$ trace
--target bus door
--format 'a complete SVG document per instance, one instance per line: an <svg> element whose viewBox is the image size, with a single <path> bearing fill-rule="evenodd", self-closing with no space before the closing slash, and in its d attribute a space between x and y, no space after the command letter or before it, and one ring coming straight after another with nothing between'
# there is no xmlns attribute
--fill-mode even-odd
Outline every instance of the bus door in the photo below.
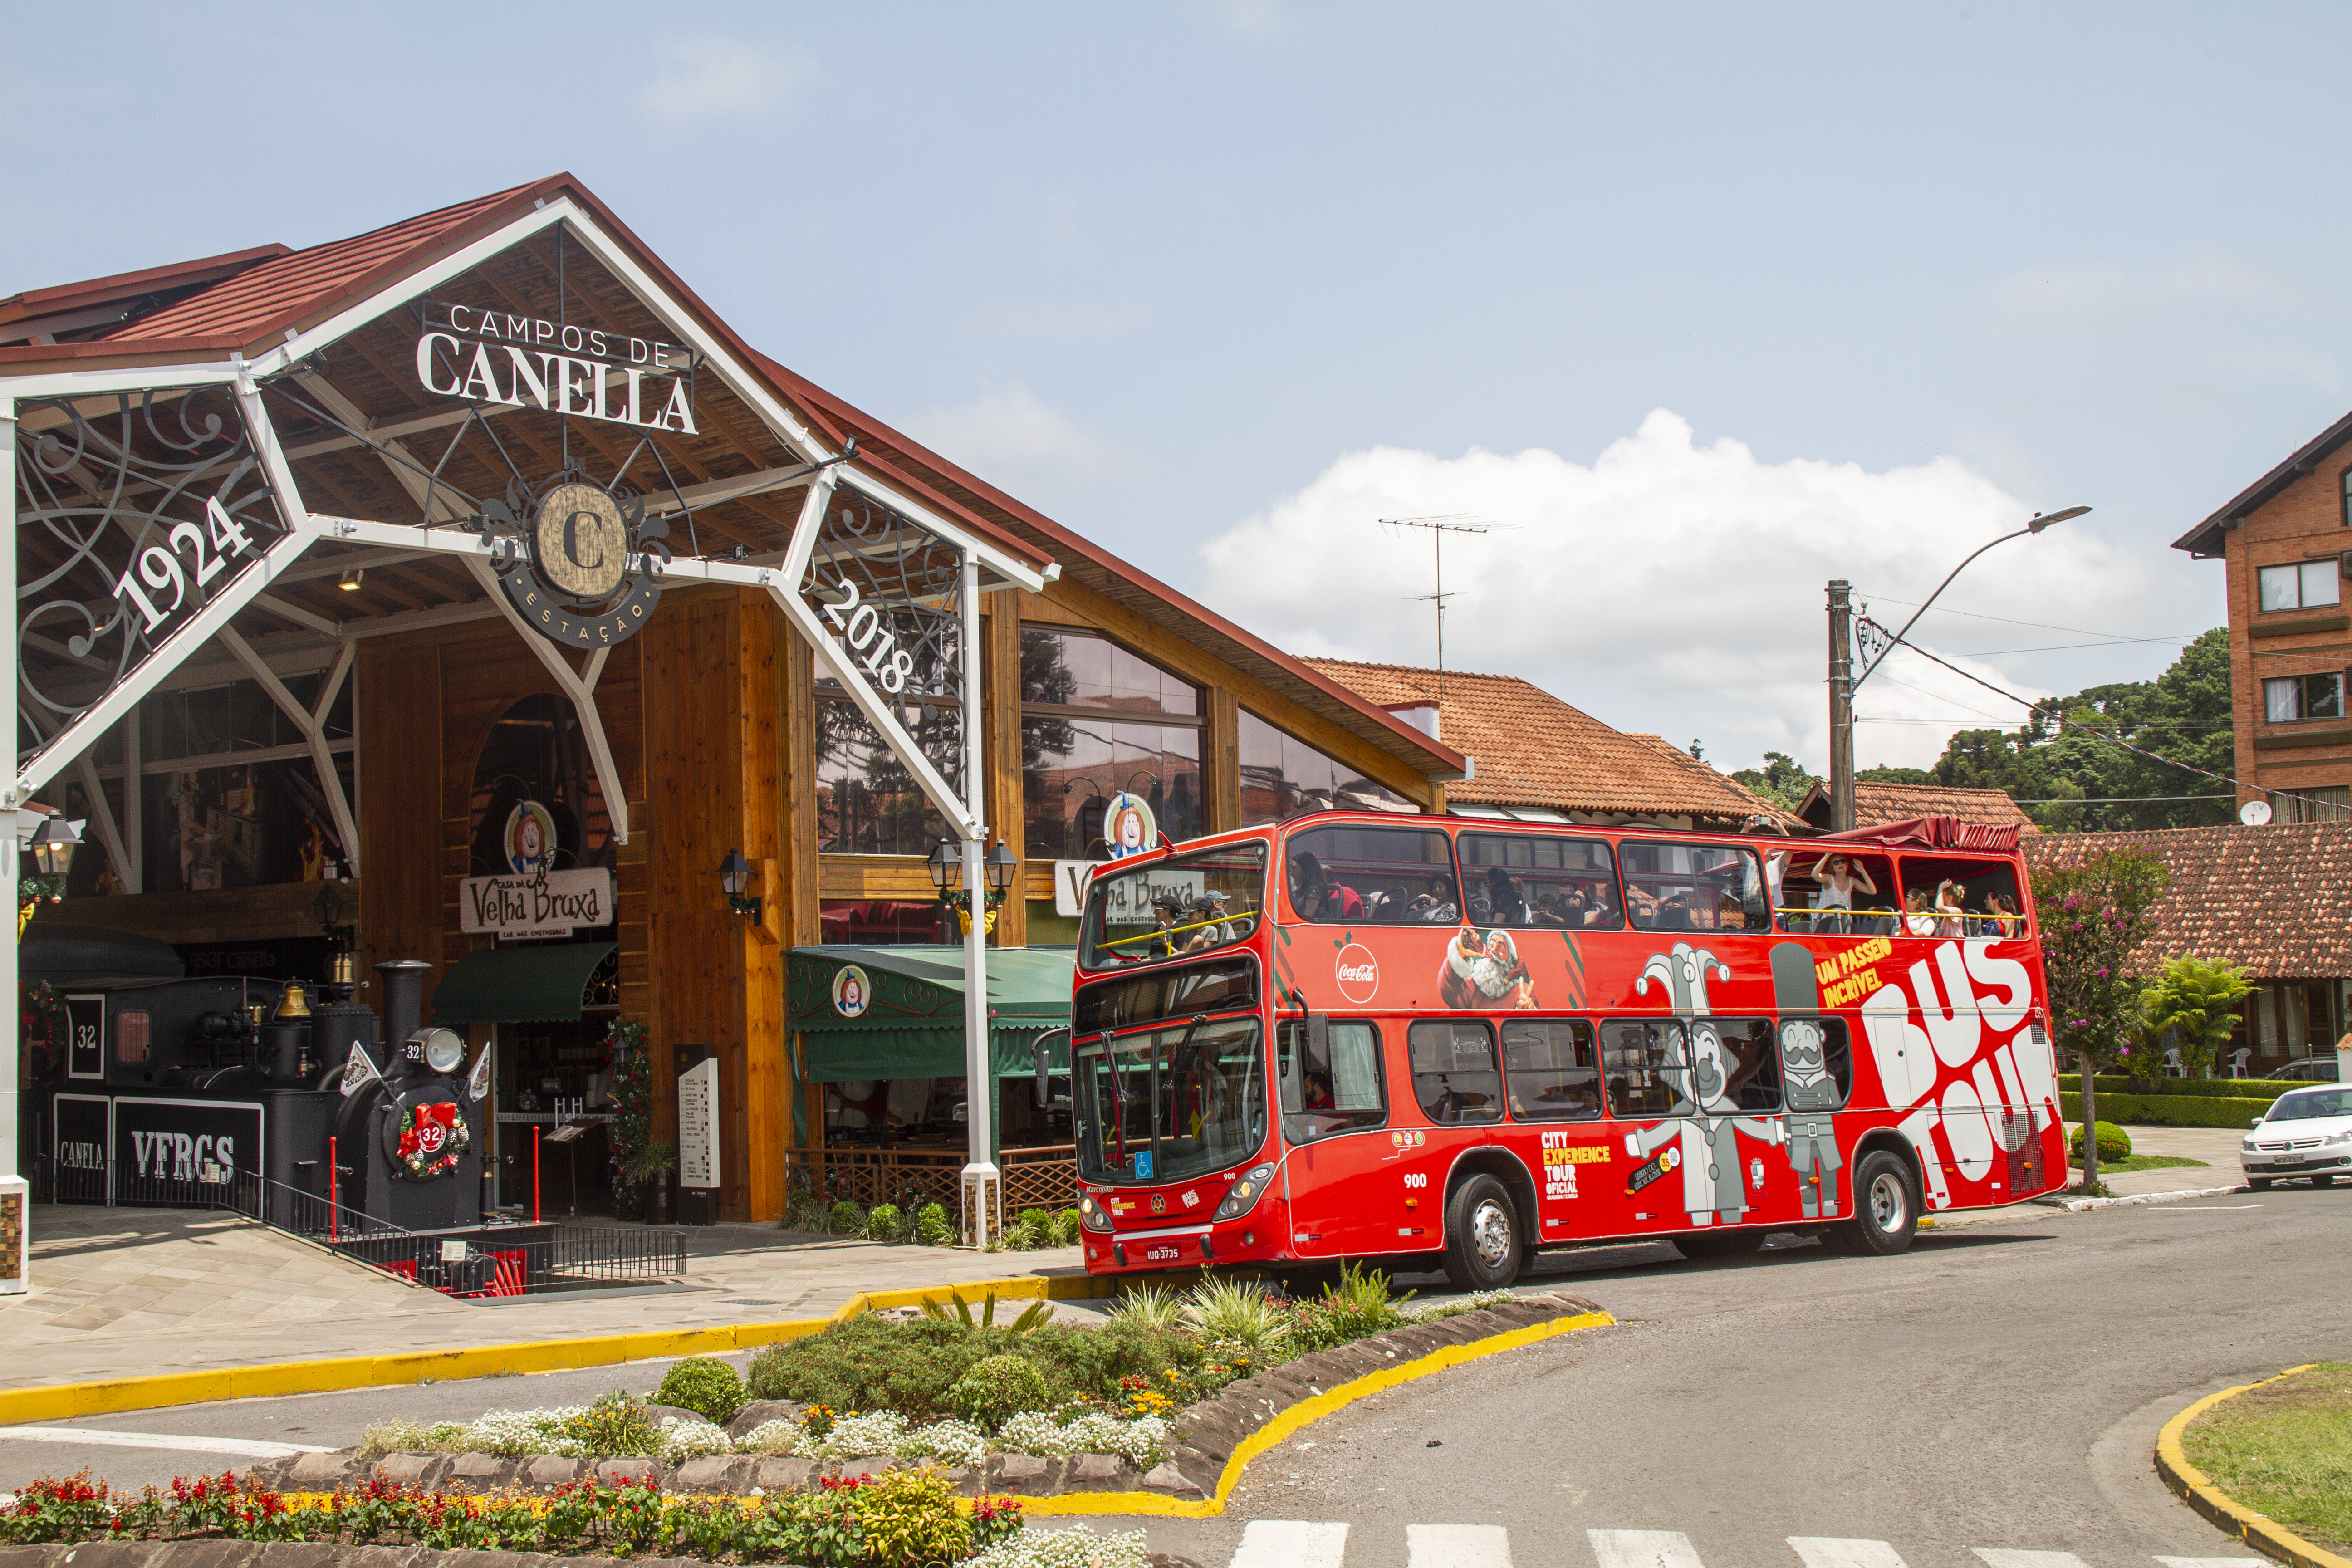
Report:
<svg viewBox="0 0 2352 1568"><path fill-rule="evenodd" d="M1371 1020L1316 1017L1280 1024L1276 1039L1276 1089L1285 1139L1292 1228L1290 1250L1301 1257L1346 1257L1397 1251L1399 1228L1438 1224L1427 1196L1412 1209L1400 1200L1403 1152L1391 1131L1381 1026Z"/></svg>

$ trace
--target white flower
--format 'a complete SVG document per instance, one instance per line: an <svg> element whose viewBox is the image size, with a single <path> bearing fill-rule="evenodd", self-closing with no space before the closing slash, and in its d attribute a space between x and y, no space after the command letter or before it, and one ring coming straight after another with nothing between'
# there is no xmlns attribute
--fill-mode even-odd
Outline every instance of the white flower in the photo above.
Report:
<svg viewBox="0 0 2352 1568"><path fill-rule="evenodd" d="M906 1418L895 1412L882 1411L836 1418L825 1437L819 1439L802 1434L788 1450L793 1457L808 1458L894 1455L906 1434Z"/></svg>
<svg viewBox="0 0 2352 1568"><path fill-rule="evenodd" d="M735 1452L734 1445L722 1429L706 1419L682 1420L676 1417L664 1417L660 1424L663 1458L673 1464L692 1458Z"/></svg>
<svg viewBox="0 0 2352 1568"><path fill-rule="evenodd" d="M1148 1568L1149 1556L1144 1530L1100 1535L1083 1524L1062 1530L1026 1529L971 1559L964 1568Z"/></svg>

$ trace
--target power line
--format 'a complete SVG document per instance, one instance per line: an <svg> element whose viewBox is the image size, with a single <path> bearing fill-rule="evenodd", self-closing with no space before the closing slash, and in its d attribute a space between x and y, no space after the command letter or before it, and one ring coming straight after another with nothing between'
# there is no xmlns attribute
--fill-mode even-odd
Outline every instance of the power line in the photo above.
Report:
<svg viewBox="0 0 2352 1568"><path fill-rule="evenodd" d="M2105 638L2116 642L2162 641L2185 643L2195 640L2195 637L2136 637L2017 619L1939 606L1929 613L1958 616L2042 629L2056 630L2079 635ZM1917 603L1870 594L1856 589L1858 596L1916 608Z"/></svg>
<svg viewBox="0 0 2352 1568"><path fill-rule="evenodd" d="M2043 797L2040 798L2011 797L2016 804L2070 804L2091 805L2156 803L2188 801L2229 800L2234 798L2233 795L2210 794L2207 795L2158 795L2129 797L2098 796Z"/></svg>

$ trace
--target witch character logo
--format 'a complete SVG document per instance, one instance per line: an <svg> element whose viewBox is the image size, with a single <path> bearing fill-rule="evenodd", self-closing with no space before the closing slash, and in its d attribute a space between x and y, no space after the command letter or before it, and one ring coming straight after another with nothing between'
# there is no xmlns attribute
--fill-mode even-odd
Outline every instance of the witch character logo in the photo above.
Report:
<svg viewBox="0 0 2352 1568"><path fill-rule="evenodd" d="M574 468L539 488L511 481L505 500L486 502L481 525L503 593L528 626L557 644L588 649L609 647L640 631L660 596L661 573L671 558L667 521L646 517L643 497L630 489L601 487Z"/></svg>

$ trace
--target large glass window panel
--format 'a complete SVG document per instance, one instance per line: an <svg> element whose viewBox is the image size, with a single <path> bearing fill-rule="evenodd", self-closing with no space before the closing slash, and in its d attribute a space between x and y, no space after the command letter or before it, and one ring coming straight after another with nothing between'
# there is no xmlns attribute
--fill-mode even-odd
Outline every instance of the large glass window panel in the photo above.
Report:
<svg viewBox="0 0 2352 1568"><path fill-rule="evenodd" d="M2331 559L2326 561L2305 563L2300 567L2301 584L2300 604L2304 607L2335 605L2340 602L2341 574L2338 561Z"/></svg>
<svg viewBox="0 0 2352 1568"><path fill-rule="evenodd" d="M1024 856L1031 860L1108 858L1103 834L1109 796L1123 791L1146 799L1162 833L1178 843L1202 833L1199 729L1108 721L1067 715L1029 716L1022 721Z"/></svg>
<svg viewBox="0 0 2352 1568"><path fill-rule="evenodd" d="M2263 683L2266 721L2273 723L2293 721L2301 719L2301 689L2298 678L2288 677L2266 679Z"/></svg>
<svg viewBox="0 0 2352 1568"><path fill-rule="evenodd" d="M1609 1110L1615 1118L1645 1120L1693 1114L1696 1107L1685 1089L1690 1080L1686 1025L1680 1020L1612 1020L1601 1026L1602 1066Z"/></svg>
<svg viewBox="0 0 2352 1568"><path fill-rule="evenodd" d="M1333 826L1313 828L1295 834L1285 844L1287 898L1294 919L1328 923L1457 923L1461 917L1451 847L1443 831L1400 827Z"/></svg>
<svg viewBox="0 0 2352 1568"><path fill-rule="evenodd" d="M1102 637L1069 628L1025 626L1021 630L1023 704L1114 709L1129 712L1194 716L1201 711L1198 688Z"/></svg>
<svg viewBox="0 0 2352 1568"><path fill-rule="evenodd" d="M827 853L927 855L939 838L951 836L945 820L931 805L914 779L859 710L845 696L828 696L829 682L819 682L816 692L816 785L819 849ZM956 708L931 699L908 711L915 720L911 728L921 752L953 786L961 775L960 729Z"/></svg>
<svg viewBox="0 0 2352 1568"><path fill-rule="evenodd" d="M1629 841L1622 845L1622 861L1631 922L1636 929L1667 931L1767 930L1769 923L1760 865L1753 851L1724 846Z"/></svg>
<svg viewBox="0 0 2352 1568"><path fill-rule="evenodd" d="M1601 1109L1591 1024L1582 1019L1506 1020L1501 1030L1507 1079L1509 1110L1516 1121L1543 1121L1598 1117Z"/></svg>
<svg viewBox="0 0 2352 1568"><path fill-rule="evenodd" d="M202 891L318 879L328 864L346 859L314 764L307 756L172 772L147 772L142 781L144 851L143 889L148 892ZM355 796L355 769L347 753L336 758L348 800Z"/></svg>
<svg viewBox="0 0 2352 1568"><path fill-rule="evenodd" d="M1244 710L1239 714L1240 790L1243 826L1279 822L1307 812L1334 808L1411 813L1420 809L1411 801Z"/></svg>
<svg viewBox="0 0 2352 1568"><path fill-rule="evenodd" d="M1381 1125L1386 1119L1379 1034L1373 1024L1351 1020L1329 1020L1319 1047L1306 1022L1282 1023L1277 1035L1277 1087L1286 1136L1294 1142L1304 1142L1333 1133Z"/></svg>
<svg viewBox="0 0 2352 1568"><path fill-rule="evenodd" d="M2294 564L2261 568L2258 573L2260 608L2265 612L2297 608L2299 605L2299 569Z"/></svg>
<svg viewBox="0 0 2352 1568"><path fill-rule="evenodd" d="M1423 1113L1432 1122L1444 1125L1499 1121L1503 1107L1503 1080L1497 1066L1493 1028L1484 1021L1419 1021L1408 1029L1408 1048L1415 1096Z"/></svg>

